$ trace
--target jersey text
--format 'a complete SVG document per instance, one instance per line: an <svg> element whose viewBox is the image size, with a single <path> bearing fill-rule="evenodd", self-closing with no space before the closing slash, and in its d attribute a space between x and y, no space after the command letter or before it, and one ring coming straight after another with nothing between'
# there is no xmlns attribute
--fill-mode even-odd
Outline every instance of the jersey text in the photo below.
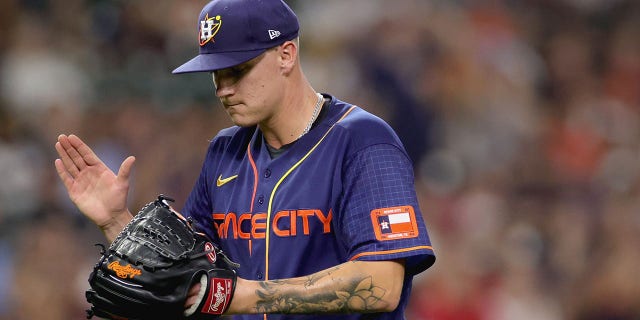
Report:
<svg viewBox="0 0 640 320"><path fill-rule="evenodd" d="M320 224L322 228L322 233L331 233L332 210L325 214L320 209L300 209L298 210L285 210L277 212L272 219L271 228L276 236L283 237L294 237L299 235L310 236L314 225ZM231 212L227 213L213 213L212 218L219 237L223 239L229 238L238 239L264 239L267 226L266 220L267 218L267 213L246 213L238 214Z"/></svg>

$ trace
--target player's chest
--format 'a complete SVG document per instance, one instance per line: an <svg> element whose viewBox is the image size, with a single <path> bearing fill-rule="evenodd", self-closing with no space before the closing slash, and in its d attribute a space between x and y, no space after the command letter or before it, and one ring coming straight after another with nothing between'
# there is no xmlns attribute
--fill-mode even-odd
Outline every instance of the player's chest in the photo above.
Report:
<svg viewBox="0 0 640 320"><path fill-rule="evenodd" d="M299 211L302 216L308 214L305 210L319 210L324 212L330 208L340 191L340 164L335 157L331 157L324 149L318 148L312 152L290 155L273 160L266 154L258 150L254 153L248 152L243 158L218 164L213 174L209 177L210 181L209 195L216 211L249 213L264 212L274 215L279 214L282 210Z"/></svg>
<svg viewBox="0 0 640 320"><path fill-rule="evenodd" d="M309 241L330 235L333 231L333 209L339 193L335 188L337 163L314 161L308 157L301 161L269 161L249 156L244 161L228 162L220 168L219 173L209 179L215 180L210 191L211 201L213 208L211 215L215 229L221 239L238 240L261 240L271 236L272 241L292 241L296 244L307 246ZM259 250L259 243L252 243L252 250Z"/></svg>

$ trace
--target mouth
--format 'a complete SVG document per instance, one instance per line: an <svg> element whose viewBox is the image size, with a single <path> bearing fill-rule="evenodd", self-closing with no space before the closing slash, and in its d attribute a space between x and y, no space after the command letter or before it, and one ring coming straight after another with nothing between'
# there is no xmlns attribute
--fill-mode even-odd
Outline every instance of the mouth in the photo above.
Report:
<svg viewBox="0 0 640 320"><path fill-rule="evenodd" d="M232 116L239 113L241 109L241 103L224 103L223 106L226 113Z"/></svg>
<svg viewBox="0 0 640 320"><path fill-rule="evenodd" d="M234 103L228 102L224 102L222 103L225 109L228 109L239 105L242 103Z"/></svg>

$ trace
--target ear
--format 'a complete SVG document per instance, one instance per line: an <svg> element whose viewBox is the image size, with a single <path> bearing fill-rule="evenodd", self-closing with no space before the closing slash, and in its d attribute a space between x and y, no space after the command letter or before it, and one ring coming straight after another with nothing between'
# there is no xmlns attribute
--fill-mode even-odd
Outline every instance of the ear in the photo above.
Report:
<svg viewBox="0 0 640 320"><path fill-rule="evenodd" d="M281 72L286 75L291 73L297 61L298 53L298 49L296 44L292 41L287 41L281 45L278 51L279 53L279 59Z"/></svg>

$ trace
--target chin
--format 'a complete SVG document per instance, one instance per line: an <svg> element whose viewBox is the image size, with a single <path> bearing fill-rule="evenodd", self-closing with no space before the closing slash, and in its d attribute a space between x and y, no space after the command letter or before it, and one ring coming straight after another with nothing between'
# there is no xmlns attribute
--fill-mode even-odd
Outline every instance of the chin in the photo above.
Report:
<svg viewBox="0 0 640 320"><path fill-rule="evenodd" d="M254 123L252 125L251 123L247 124L239 123L235 123L236 126L243 127L251 127L257 124Z"/></svg>
<svg viewBox="0 0 640 320"><path fill-rule="evenodd" d="M237 126L244 127L250 127L256 125L256 122L247 120L248 119L242 119L237 117L231 116L231 119L233 123Z"/></svg>

